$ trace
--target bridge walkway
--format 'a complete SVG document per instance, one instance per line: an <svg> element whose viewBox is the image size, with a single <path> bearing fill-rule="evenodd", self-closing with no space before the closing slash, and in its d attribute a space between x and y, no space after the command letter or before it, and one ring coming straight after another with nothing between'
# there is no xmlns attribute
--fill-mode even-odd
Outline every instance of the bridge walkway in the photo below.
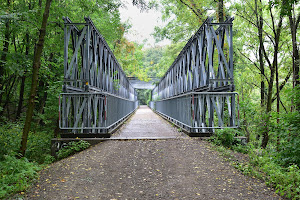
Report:
<svg viewBox="0 0 300 200"><path fill-rule="evenodd" d="M141 105L134 115L127 121L123 127L114 134L112 135L110 139L162 139L181 138L188 137L187 135L181 132L178 132L176 127L172 127L169 123L153 112L149 107L145 105Z"/></svg>

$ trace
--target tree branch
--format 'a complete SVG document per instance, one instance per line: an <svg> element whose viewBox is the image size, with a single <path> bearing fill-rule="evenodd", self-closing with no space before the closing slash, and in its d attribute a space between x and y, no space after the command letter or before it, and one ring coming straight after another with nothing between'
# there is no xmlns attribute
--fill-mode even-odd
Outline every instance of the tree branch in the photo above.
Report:
<svg viewBox="0 0 300 200"><path fill-rule="evenodd" d="M191 9L194 14L200 19L201 19L201 18L195 10L190 6L182 0L179 0L179 1L190 9Z"/></svg>
<svg viewBox="0 0 300 200"><path fill-rule="evenodd" d="M286 84L292 73L292 71L291 69L287 75L284 80L279 87L279 93L280 93L282 89L283 89ZM272 99L272 104L277 98L277 91L275 95Z"/></svg>

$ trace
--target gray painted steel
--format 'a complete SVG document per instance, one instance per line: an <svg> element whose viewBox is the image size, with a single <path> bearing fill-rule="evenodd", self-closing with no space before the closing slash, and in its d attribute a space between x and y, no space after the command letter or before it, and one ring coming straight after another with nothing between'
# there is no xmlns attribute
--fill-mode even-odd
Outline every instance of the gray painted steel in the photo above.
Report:
<svg viewBox="0 0 300 200"><path fill-rule="evenodd" d="M66 17L64 21L64 77L63 92L60 96L60 115L59 120L60 128L67 133L79 134L99 134L106 133L118 125L124 119L138 107L138 103L136 93L106 42L94 25L90 18L85 18L85 23L72 23L70 19Z"/></svg>
<svg viewBox="0 0 300 200"><path fill-rule="evenodd" d="M152 92L152 98L153 102L150 102L150 107L190 132L202 134L201 133L213 132L215 128L222 128L226 127L235 128L238 126L238 117L236 113L238 109L236 101L238 100L238 94L234 93L233 64L232 24L233 18L229 18L223 23L212 23L212 18L208 18L194 35L190 39L166 73Z"/></svg>
<svg viewBox="0 0 300 200"><path fill-rule="evenodd" d="M149 89L153 90L155 87L155 82L159 81L159 79L157 78L153 78L149 81L148 82L142 81L136 78L135 79L131 78L132 79L129 79L131 85L136 89Z"/></svg>

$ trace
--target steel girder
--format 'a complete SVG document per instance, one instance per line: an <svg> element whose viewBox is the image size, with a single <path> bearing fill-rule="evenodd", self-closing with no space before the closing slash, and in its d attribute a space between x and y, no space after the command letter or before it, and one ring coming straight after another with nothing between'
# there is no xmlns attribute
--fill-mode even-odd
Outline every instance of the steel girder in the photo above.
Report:
<svg viewBox="0 0 300 200"><path fill-rule="evenodd" d="M107 133L110 129L114 127L123 119L137 108L137 97L136 92L130 83L125 74L105 40L96 28L90 18L85 18L85 23L73 23L67 16L64 20L64 79L63 92L60 96L60 128L66 132L77 133L92 133L96 134Z"/></svg>
<svg viewBox="0 0 300 200"><path fill-rule="evenodd" d="M152 100L151 107L161 114L170 119L189 131L198 133L213 132L215 128L237 127L238 121L236 114L235 115L237 105L236 100L237 93L234 93L233 70L233 63L232 24L233 18L228 18L224 23L212 23L212 18L207 18L196 33L190 39L158 84L152 91ZM228 116L228 119L230 123L225 123L224 116Z"/></svg>

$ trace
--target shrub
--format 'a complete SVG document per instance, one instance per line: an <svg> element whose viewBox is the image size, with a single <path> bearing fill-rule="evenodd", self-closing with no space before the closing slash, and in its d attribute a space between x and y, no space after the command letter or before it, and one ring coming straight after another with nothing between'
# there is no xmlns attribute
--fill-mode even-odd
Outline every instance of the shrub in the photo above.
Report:
<svg viewBox="0 0 300 200"><path fill-rule="evenodd" d="M250 156L250 164L253 166L257 167L259 171L263 171L265 174L264 178L266 182L266 184L271 186L275 188L277 193L278 193L283 196L284 195L288 197L289 198L295 199L299 199L300 197L300 171L298 166L296 165L292 165L286 168L284 168L277 164L273 158L273 156L270 156L268 151L264 150L262 150L262 154L257 156L257 152L251 151Z"/></svg>
<svg viewBox="0 0 300 200"><path fill-rule="evenodd" d="M0 199L5 198L6 198L11 194L18 192L23 191L30 186L30 183L38 177L38 175L37 171L41 170L41 166L40 168L36 163L30 162L29 162L26 158L18 159L13 156L4 155L4 159L0 163Z"/></svg>
<svg viewBox="0 0 300 200"><path fill-rule="evenodd" d="M234 129L226 128L224 129L216 130L216 131L212 138L211 136L211 141L216 144L218 145L222 145L226 147L230 147L235 144L237 144L237 140L234 138L237 134L237 131Z"/></svg>
<svg viewBox="0 0 300 200"><path fill-rule="evenodd" d="M25 155L28 160L37 162L40 164L44 163L45 162L45 158L51 154L51 140L53 135L46 132L38 132L34 133L30 132L28 138L27 149Z"/></svg>
<svg viewBox="0 0 300 200"><path fill-rule="evenodd" d="M87 149L90 145L88 142L80 140L81 141L75 142L69 142L66 146L59 150L57 155L58 159L66 158L67 157L76 153L77 152Z"/></svg>
<svg viewBox="0 0 300 200"><path fill-rule="evenodd" d="M299 110L294 110L294 111L287 114L282 114L281 117L282 118L279 131L278 130L279 134L278 134L281 139L279 149L278 147L279 152L279 156L277 157L277 161L283 166L287 167L294 164L298 165L299 168L300 166L300 114ZM293 97L295 105L296 105L300 106L300 87L293 89L291 95ZM300 109L299 106L298 109Z"/></svg>
<svg viewBox="0 0 300 200"><path fill-rule="evenodd" d="M16 155L16 154L18 151L20 146L22 133L22 126L18 124L6 123L8 124L1 124L0 127L0 161L3 161L5 155Z"/></svg>

